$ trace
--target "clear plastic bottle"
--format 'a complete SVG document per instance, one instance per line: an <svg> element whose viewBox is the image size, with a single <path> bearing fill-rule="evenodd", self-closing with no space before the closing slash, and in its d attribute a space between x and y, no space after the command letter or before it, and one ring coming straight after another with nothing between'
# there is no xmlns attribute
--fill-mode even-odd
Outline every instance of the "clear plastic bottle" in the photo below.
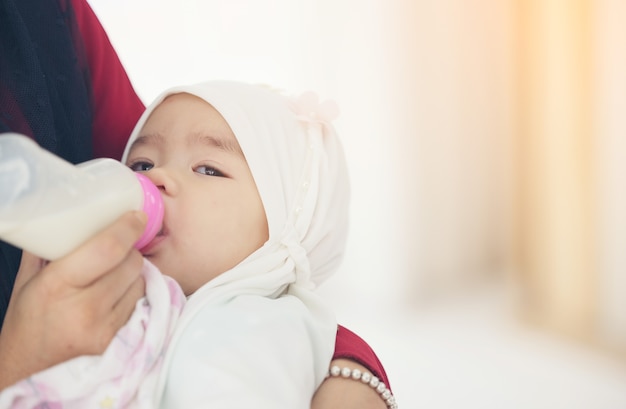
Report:
<svg viewBox="0 0 626 409"><path fill-rule="evenodd" d="M14 133L0 134L0 239L48 260L53 260L64 256L127 211L142 209L148 216L148 223L143 235L134 247L140 248L146 245L154 238L161 228L163 216L163 202L157 187L146 177L133 171L118 161L107 158L97 159L74 165L43 149L28 137Z"/></svg>

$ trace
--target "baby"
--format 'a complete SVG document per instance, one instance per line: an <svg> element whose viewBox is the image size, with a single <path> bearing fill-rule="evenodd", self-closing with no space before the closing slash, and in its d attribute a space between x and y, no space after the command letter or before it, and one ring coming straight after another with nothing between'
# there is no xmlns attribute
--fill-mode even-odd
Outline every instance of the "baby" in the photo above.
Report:
<svg viewBox="0 0 626 409"><path fill-rule="evenodd" d="M34 407L45 403L50 407L84 407L88 404L101 407L191 408L207 407L309 408L313 394L324 378L333 352L336 332L334 313L311 291L339 266L345 246L348 218L349 187L343 151L330 121L336 113L333 104L320 104L311 93L292 100L263 87L233 82L210 82L167 90L146 110L131 136L122 160L133 170L144 173L160 189L165 205L164 225L158 236L144 249L147 297L138 303L135 313L102 356L77 358L35 375L0 393L0 407ZM67 379L81 379L74 386Z"/></svg>

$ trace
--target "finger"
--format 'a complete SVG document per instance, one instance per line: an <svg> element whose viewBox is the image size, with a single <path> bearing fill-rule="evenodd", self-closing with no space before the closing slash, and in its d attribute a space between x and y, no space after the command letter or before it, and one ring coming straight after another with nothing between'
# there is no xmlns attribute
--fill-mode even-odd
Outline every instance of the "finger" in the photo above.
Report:
<svg viewBox="0 0 626 409"><path fill-rule="evenodd" d="M134 310L138 300L143 297L146 292L146 285L143 277L138 277L126 290L126 292L119 298L117 303L113 307L110 316L111 323L113 332L112 332L111 336L123 325L130 319L130 317Z"/></svg>
<svg viewBox="0 0 626 409"><path fill-rule="evenodd" d="M133 284L140 278L143 262L143 258L139 252L133 249L128 253L126 257L122 262L93 282L85 288L86 296L99 301L100 311L107 315L111 309L115 306Z"/></svg>
<svg viewBox="0 0 626 409"><path fill-rule="evenodd" d="M83 287L89 285L119 264L125 259L143 232L146 222L146 215L139 211L132 211L123 215L112 224L95 235L70 254L49 264L62 275L68 284L78 287Z"/></svg>
<svg viewBox="0 0 626 409"><path fill-rule="evenodd" d="M44 260L29 252L23 251L22 254L19 269L17 273L13 289L13 293L19 292L21 288L35 276L42 268L44 264Z"/></svg>
<svg viewBox="0 0 626 409"><path fill-rule="evenodd" d="M102 331L106 331L100 336L103 341L101 348L103 350L97 353L102 353L113 337L122 326L127 323L136 306L138 300L144 296L145 292L145 283L143 277L139 276L126 290L126 292L119 298L117 303L113 307L107 317L108 326Z"/></svg>

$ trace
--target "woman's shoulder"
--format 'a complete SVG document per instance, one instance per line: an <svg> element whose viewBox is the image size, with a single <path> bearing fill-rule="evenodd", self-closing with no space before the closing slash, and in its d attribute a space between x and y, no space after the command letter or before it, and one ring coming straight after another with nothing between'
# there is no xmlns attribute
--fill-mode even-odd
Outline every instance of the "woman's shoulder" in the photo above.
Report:
<svg viewBox="0 0 626 409"><path fill-rule="evenodd" d="M89 84L93 106L93 149L95 157L110 157L120 159L128 137L145 108L143 103L135 91L122 63L108 36L94 11L86 0L70 0L82 44L81 52L85 53L89 74Z"/></svg>

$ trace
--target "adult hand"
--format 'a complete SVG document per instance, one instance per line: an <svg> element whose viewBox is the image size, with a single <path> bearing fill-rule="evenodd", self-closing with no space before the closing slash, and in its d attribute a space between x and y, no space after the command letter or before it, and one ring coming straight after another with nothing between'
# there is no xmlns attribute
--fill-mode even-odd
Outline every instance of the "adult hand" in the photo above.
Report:
<svg viewBox="0 0 626 409"><path fill-rule="evenodd" d="M32 374L61 362L81 355L102 353L120 327L125 324L145 290L145 285L141 276L142 256L133 246L144 230L146 218L142 212L129 212L65 257L47 263L29 253L24 253L0 336L0 390Z"/></svg>

